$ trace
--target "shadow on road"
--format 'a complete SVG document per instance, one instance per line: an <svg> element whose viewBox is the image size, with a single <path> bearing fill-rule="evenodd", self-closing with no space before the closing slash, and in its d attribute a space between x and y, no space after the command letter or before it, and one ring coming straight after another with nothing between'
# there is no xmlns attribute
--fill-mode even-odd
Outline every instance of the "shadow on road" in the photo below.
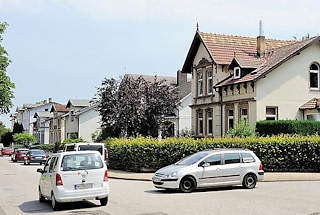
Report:
<svg viewBox="0 0 320 215"><path fill-rule="evenodd" d="M201 188L194 191L193 192L193 193L210 192L219 192L223 191L238 190L245 189L241 186L227 186L229 187L225 187L209 188ZM169 190L162 189L158 189L160 190L147 190L143 192L154 194L176 194L180 193L181 194L185 194L179 190L167 189Z"/></svg>
<svg viewBox="0 0 320 215"><path fill-rule="evenodd" d="M52 208L51 207L51 202L49 201L43 202L45 203L41 203L37 200L33 200L35 201L28 201L23 203L19 205L19 209L23 212L26 213L35 214L39 213L40 214L45 214L54 212ZM81 201L83 202L66 203L62 204L61 209L58 211L64 211L80 209L86 209L90 208L101 207L101 206L88 201ZM77 210L77 214L81 214L82 212ZM70 211L71 214L76 213ZM86 213L89 214L91 213Z"/></svg>

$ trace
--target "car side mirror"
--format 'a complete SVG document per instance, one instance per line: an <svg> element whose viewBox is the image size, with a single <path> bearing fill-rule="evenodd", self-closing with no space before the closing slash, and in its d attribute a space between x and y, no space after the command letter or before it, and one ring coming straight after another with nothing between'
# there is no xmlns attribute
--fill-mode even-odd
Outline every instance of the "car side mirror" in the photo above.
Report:
<svg viewBox="0 0 320 215"><path fill-rule="evenodd" d="M44 170L39 168L38 167L37 172L43 174L44 172Z"/></svg>
<svg viewBox="0 0 320 215"><path fill-rule="evenodd" d="M204 168L207 167L211 166L209 165L211 164L207 162L203 162L201 166Z"/></svg>

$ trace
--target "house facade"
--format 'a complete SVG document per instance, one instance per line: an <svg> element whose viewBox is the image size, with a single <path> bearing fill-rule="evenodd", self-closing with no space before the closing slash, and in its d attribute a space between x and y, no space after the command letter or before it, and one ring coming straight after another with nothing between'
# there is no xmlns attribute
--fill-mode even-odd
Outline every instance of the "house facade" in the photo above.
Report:
<svg viewBox="0 0 320 215"><path fill-rule="evenodd" d="M320 96L319 80L320 51L319 36L301 41L286 41L266 39L263 35L256 38L205 33L197 31L183 66L182 73L192 73L192 102L191 106L192 112L192 129L196 136L203 137L217 137L225 135L228 130L232 128L242 119L246 120L252 125L261 120L294 119L318 119L318 106L314 104Z"/></svg>
<svg viewBox="0 0 320 215"><path fill-rule="evenodd" d="M70 111L69 110L66 106L67 105L58 104L54 104L52 107L50 112L52 113L52 118L49 119L49 124L50 130L49 128L50 135L49 142L50 144L54 144L58 142L62 142L66 139L65 136L65 124L63 123L62 116Z"/></svg>
<svg viewBox="0 0 320 215"><path fill-rule="evenodd" d="M49 144L49 127L50 129L49 123L49 119L52 118L53 114L48 111L39 111L34 114L34 118L37 121L33 122L33 134L36 138L37 139L37 143L42 144Z"/></svg>

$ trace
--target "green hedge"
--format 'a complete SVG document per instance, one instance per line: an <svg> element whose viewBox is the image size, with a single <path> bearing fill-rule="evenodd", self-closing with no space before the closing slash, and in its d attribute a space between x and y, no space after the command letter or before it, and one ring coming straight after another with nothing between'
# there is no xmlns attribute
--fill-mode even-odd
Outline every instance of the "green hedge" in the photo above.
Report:
<svg viewBox="0 0 320 215"><path fill-rule="evenodd" d="M106 145L109 151L109 163L111 169L115 169L131 171L139 171L144 168L158 169L164 166L175 163L182 158L196 152L207 149L222 148L245 148L254 151L261 160L265 171L287 171L320 172L320 136L274 136L272 137L259 137L237 138L218 138L210 139L206 138L202 139L182 138L169 138L161 141L152 138L110 139L106 140Z"/></svg>
<svg viewBox="0 0 320 215"><path fill-rule="evenodd" d="M263 121L258 121L256 124L256 132L261 136L269 136L283 134L297 134L305 136L309 135L320 134L320 123L319 121L299 120L277 120L273 121L269 120L265 120Z"/></svg>

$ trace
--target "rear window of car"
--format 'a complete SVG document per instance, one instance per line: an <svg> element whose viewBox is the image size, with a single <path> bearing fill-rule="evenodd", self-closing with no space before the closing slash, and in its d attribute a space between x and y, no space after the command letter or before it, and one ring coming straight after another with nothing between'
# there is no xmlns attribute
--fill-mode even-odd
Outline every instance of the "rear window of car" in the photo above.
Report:
<svg viewBox="0 0 320 215"><path fill-rule="evenodd" d="M74 145L68 145L70 146L66 146L66 151L74 151L75 149L74 150Z"/></svg>
<svg viewBox="0 0 320 215"><path fill-rule="evenodd" d="M253 156L249 153L241 153L242 158L242 162L245 163L251 163L255 162L255 160Z"/></svg>
<svg viewBox="0 0 320 215"><path fill-rule="evenodd" d="M27 150L18 150L18 153L27 153L29 151Z"/></svg>
<svg viewBox="0 0 320 215"><path fill-rule="evenodd" d="M79 145L78 147L78 151L90 151L88 150L95 151L99 151L102 156L103 152L103 147L100 145Z"/></svg>
<svg viewBox="0 0 320 215"><path fill-rule="evenodd" d="M65 155L62 160L61 165L61 170L64 171L73 171L82 170L87 169L85 170L92 169L98 169L103 168L103 163L100 156L97 154L93 153L90 153L86 154L75 154Z"/></svg>
<svg viewBox="0 0 320 215"><path fill-rule="evenodd" d="M45 152L41 150L34 150L29 152L32 154L45 154Z"/></svg>

